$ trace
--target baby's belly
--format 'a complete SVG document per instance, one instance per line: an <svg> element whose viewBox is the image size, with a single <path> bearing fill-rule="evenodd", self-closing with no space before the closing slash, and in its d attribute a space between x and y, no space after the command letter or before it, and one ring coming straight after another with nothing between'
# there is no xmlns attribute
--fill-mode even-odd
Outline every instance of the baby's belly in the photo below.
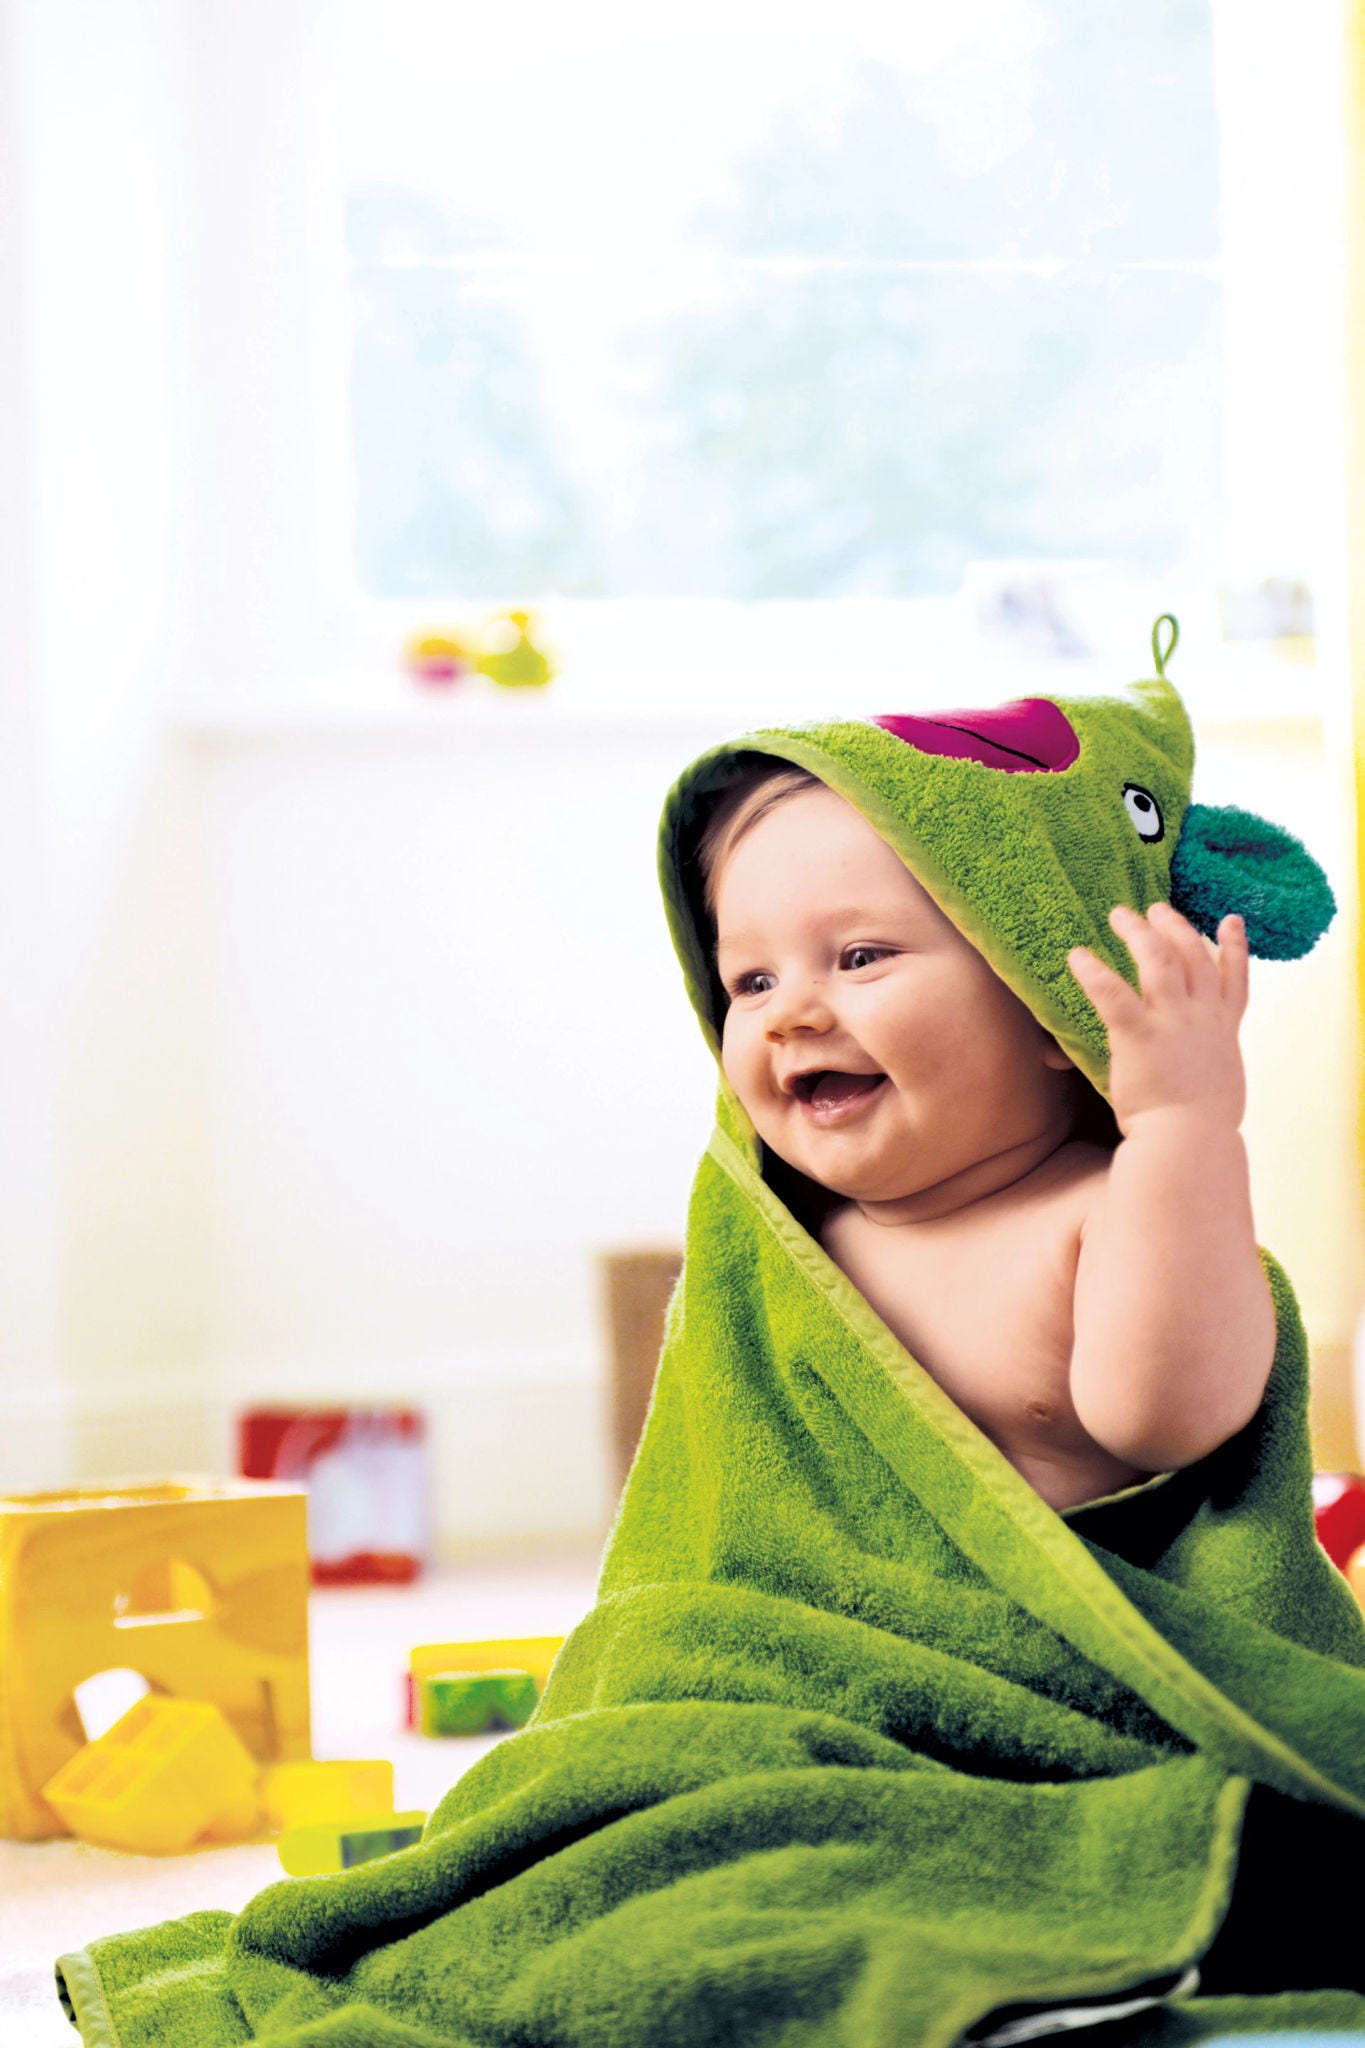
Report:
<svg viewBox="0 0 1365 2048"><path fill-rule="evenodd" d="M1096 1500L1155 1476L1151 1471L1129 1465L1096 1446L1096 1456L1073 1453L1054 1460L1029 1451L1010 1451L1005 1445L998 1446L1023 1477L1050 1506L1059 1511Z"/></svg>

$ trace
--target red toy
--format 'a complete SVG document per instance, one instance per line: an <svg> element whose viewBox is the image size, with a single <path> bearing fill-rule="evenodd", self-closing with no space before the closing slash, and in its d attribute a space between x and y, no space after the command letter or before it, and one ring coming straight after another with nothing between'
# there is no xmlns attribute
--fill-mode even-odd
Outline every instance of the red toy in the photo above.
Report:
<svg viewBox="0 0 1365 2048"><path fill-rule="evenodd" d="M1323 1473L1313 1475L1312 1486L1315 1524L1318 1539L1336 1567L1344 1573L1355 1552L1365 1545L1365 1477L1354 1473Z"/></svg>
<svg viewBox="0 0 1365 2048"><path fill-rule="evenodd" d="M243 1477L280 1479L287 1476L308 1489L308 1544L313 1582L321 1585L410 1582L417 1576L425 1556L425 1427L423 1415L412 1409L262 1408L244 1412L239 1423L239 1468Z"/></svg>

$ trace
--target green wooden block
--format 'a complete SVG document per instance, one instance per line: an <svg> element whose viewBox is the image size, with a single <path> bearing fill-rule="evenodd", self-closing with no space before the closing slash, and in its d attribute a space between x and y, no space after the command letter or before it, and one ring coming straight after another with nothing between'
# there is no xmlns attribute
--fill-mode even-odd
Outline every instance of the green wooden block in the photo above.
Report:
<svg viewBox="0 0 1365 2048"><path fill-rule="evenodd" d="M525 1670L500 1669L481 1672L446 1672L422 1676L419 1688L419 1724L424 1735L478 1735L493 1727L519 1728L527 1722L538 1701L538 1686L534 1675Z"/></svg>

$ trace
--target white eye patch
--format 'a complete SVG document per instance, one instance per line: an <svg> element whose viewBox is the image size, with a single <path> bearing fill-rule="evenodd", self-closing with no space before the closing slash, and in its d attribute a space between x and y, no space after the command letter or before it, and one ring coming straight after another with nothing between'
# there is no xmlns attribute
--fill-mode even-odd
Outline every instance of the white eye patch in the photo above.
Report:
<svg viewBox="0 0 1365 2048"><path fill-rule="evenodd" d="M1159 842L1164 835L1164 824L1159 806L1151 793L1139 785L1125 782L1123 794L1125 807L1140 838L1147 843Z"/></svg>

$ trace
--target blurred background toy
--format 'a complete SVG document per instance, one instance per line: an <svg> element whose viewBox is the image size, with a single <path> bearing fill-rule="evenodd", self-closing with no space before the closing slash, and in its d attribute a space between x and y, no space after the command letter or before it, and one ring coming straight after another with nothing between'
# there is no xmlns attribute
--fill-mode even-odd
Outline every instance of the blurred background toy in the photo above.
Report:
<svg viewBox="0 0 1365 2048"><path fill-rule="evenodd" d="M424 684L439 687L449 686L472 673L474 664L472 648L467 641L452 633L413 633L404 644L403 665L411 675Z"/></svg>
<svg viewBox="0 0 1365 2048"><path fill-rule="evenodd" d="M538 1696L547 1682L555 1659L564 1642L564 1636L543 1636L419 1645L410 1652L409 1672L405 1675L405 1721L408 1728L421 1727L424 1733L457 1732L452 1729L423 1727L421 1713L425 1680L435 1678L446 1680L484 1674L529 1676ZM512 1688L511 1703L518 1707L524 1688ZM452 1715L458 1712L454 1694L446 1693ZM435 1709L438 1719L443 1710L439 1705Z"/></svg>
<svg viewBox="0 0 1365 2048"><path fill-rule="evenodd" d="M481 1672L461 1671L426 1673L419 1682L417 1704L418 1727L423 1735L443 1737L482 1734L495 1728L512 1729L523 1727L533 1714L540 1691L535 1675L523 1669L507 1668Z"/></svg>
<svg viewBox="0 0 1365 2048"><path fill-rule="evenodd" d="M483 629L482 647L475 659L475 667L501 687L544 686L557 671L558 664L550 653L533 641L531 629L534 613L524 609L513 609L493 616Z"/></svg>
<svg viewBox="0 0 1365 2048"><path fill-rule="evenodd" d="M361 1816L393 1811L393 1763L389 1759L339 1760L300 1760L272 1767L261 1775L257 1794L266 1825L279 1833L329 1823L341 1824Z"/></svg>
<svg viewBox="0 0 1365 2048"><path fill-rule="evenodd" d="M278 1854L283 1869L292 1876L322 1874L348 1869L393 1853L420 1841L427 1814L416 1810L399 1813L387 1812L357 1817L348 1821L291 1830L278 1843Z"/></svg>
<svg viewBox="0 0 1365 2048"><path fill-rule="evenodd" d="M218 1708L209 1702L147 1695L98 1739L83 1746L43 1786L42 1795L70 1832L93 1845L147 1854L179 1854L201 1841L233 1841L253 1834L260 1824L255 1763Z"/></svg>
<svg viewBox="0 0 1365 2048"><path fill-rule="evenodd" d="M245 1477L293 1481L306 1488L308 1541L313 1581L320 1585L409 1583L419 1575L427 1552L426 1511L427 1490L425 1417L412 1408L313 1408L274 1406L248 1409L239 1419L239 1469Z"/></svg>
<svg viewBox="0 0 1365 2048"><path fill-rule="evenodd" d="M77 1696L99 1674L131 1671L149 1692L165 1696L128 1727L172 1726L156 1708L197 1701L200 1720L219 1709L227 1730L257 1764L309 1756L310 1741L305 1494L292 1486L189 1480L19 1495L0 1500L0 1835L36 1840L62 1833L67 1824L43 1791L87 1743ZM111 1798L114 1773L104 1778L103 1798Z"/></svg>
<svg viewBox="0 0 1365 2048"><path fill-rule="evenodd" d="M1352 1472L1324 1472L1313 1475L1312 1492L1316 1532L1320 1543L1339 1570L1346 1572L1355 1553L1365 1546L1365 1476Z"/></svg>

